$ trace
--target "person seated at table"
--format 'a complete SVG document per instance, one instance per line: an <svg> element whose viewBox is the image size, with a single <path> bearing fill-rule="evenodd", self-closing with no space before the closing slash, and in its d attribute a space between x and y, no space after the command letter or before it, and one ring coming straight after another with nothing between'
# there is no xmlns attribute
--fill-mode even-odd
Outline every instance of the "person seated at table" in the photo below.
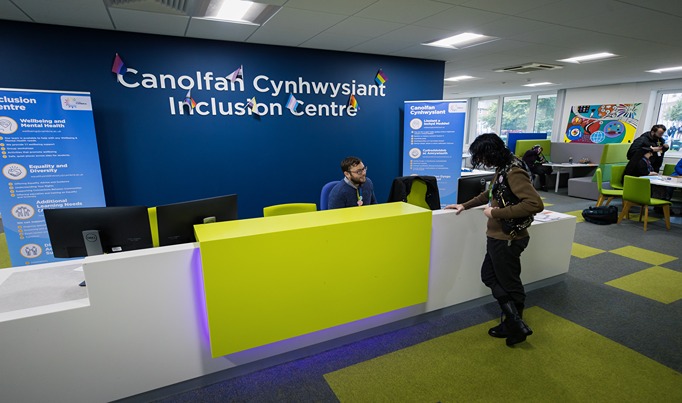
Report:
<svg viewBox="0 0 682 403"><path fill-rule="evenodd" d="M542 153L543 149L540 145L535 145L529 150L525 152L522 158L528 167L531 173L538 176L540 180L540 190L547 191L546 183L547 181L547 176L553 172L552 167L550 166L544 166L543 164L548 162Z"/></svg>
<svg viewBox="0 0 682 403"><path fill-rule="evenodd" d="M629 175L638 177L647 176L658 175L658 172L654 168L650 160L655 151L649 147L643 147L643 148L636 150L632 157L625 168L623 176ZM651 185L651 197L666 200L670 200L671 196L669 196L666 187L657 185Z"/></svg>
<svg viewBox="0 0 682 403"><path fill-rule="evenodd" d="M328 208L333 209L360 206L374 204L378 203L375 195L372 181L366 176L367 172L367 167L360 158L350 156L344 159L341 163L341 169L345 178L332 188L329 195Z"/></svg>

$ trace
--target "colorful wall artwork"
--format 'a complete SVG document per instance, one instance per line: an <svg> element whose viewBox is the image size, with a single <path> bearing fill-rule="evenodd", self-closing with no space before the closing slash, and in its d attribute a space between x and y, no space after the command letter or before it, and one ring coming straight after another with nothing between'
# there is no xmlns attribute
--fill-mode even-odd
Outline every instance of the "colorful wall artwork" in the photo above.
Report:
<svg viewBox="0 0 682 403"><path fill-rule="evenodd" d="M609 104L572 106L563 142L608 144L613 143L629 143L633 141L643 106L642 102L632 104Z"/></svg>

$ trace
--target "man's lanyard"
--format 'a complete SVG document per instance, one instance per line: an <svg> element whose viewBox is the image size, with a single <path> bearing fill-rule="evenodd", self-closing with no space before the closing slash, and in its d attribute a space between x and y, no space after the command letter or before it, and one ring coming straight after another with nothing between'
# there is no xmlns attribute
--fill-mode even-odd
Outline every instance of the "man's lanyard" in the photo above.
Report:
<svg viewBox="0 0 682 403"><path fill-rule="evenodd" d="M362 206L363 204L362 188L359 185L357 189L356 187L357 202L358 206Z"/></svg>

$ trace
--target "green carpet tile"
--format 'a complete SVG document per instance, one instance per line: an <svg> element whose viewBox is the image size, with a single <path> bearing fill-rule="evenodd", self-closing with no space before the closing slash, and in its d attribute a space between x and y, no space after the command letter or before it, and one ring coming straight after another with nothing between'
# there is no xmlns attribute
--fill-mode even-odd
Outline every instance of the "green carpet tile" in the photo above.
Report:
<svg viewBox="0 0 682 403"><path fill-rule="evenodd" d="M669 304L682 299L682 273L662 267L655 266L605 283L606 284L665 304Z"/></svg>
<svg viewBox="0 0 682 403"><path fill-rule="evenodd" d="M537 307L526 310L525 317L535 333L527 341L512 348L506 346L503 339L496 339L487 335L487 329L497 323L492 321L471 327L366 361L325 375L325 379L341 402L436 402L515 401L610 402L682 402L682 374L594 332Z"/></svg>
<svg viewBox="0 0 682 403"><path fill-rule="evenodd" d="M611 253L626 257L635 260L650 264L658 265L668 263L677 259L677 257L668 255L651 250L630 245L609 251Z"/></svg>
<svg viewBox="0 0 682 403"><path fill-rule="evenodd" d="M603 250L584 245L574 242L572 246L572 250L571 255L580 258L586 258L600 254L606 252Z"/></svg>

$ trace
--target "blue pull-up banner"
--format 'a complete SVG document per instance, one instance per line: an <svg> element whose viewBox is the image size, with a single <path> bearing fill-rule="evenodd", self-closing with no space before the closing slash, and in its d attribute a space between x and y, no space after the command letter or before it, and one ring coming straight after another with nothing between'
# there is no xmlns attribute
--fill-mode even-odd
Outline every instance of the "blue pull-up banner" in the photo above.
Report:
<svg viewBox="0 0 682 403"><path fill-rule="evenodd" d="M404 108L404 129L403 176L418 175L428 175L436 177L440 195L441 207L457 202L458 180L461 174L463 144L467 105L467 101L453 101L441 100L439 101L406 101Z"/></svg>
<svg viewBox="0 0 682 403"><path fill-rule="evenodd" d="M90 94L82 92L66 92L8 89L0 89L0 149L2 157L0 184L0 211L12 266L21 266L54 261L43 211L50 208L89 207L105 206L104 196Z"/></svg>

